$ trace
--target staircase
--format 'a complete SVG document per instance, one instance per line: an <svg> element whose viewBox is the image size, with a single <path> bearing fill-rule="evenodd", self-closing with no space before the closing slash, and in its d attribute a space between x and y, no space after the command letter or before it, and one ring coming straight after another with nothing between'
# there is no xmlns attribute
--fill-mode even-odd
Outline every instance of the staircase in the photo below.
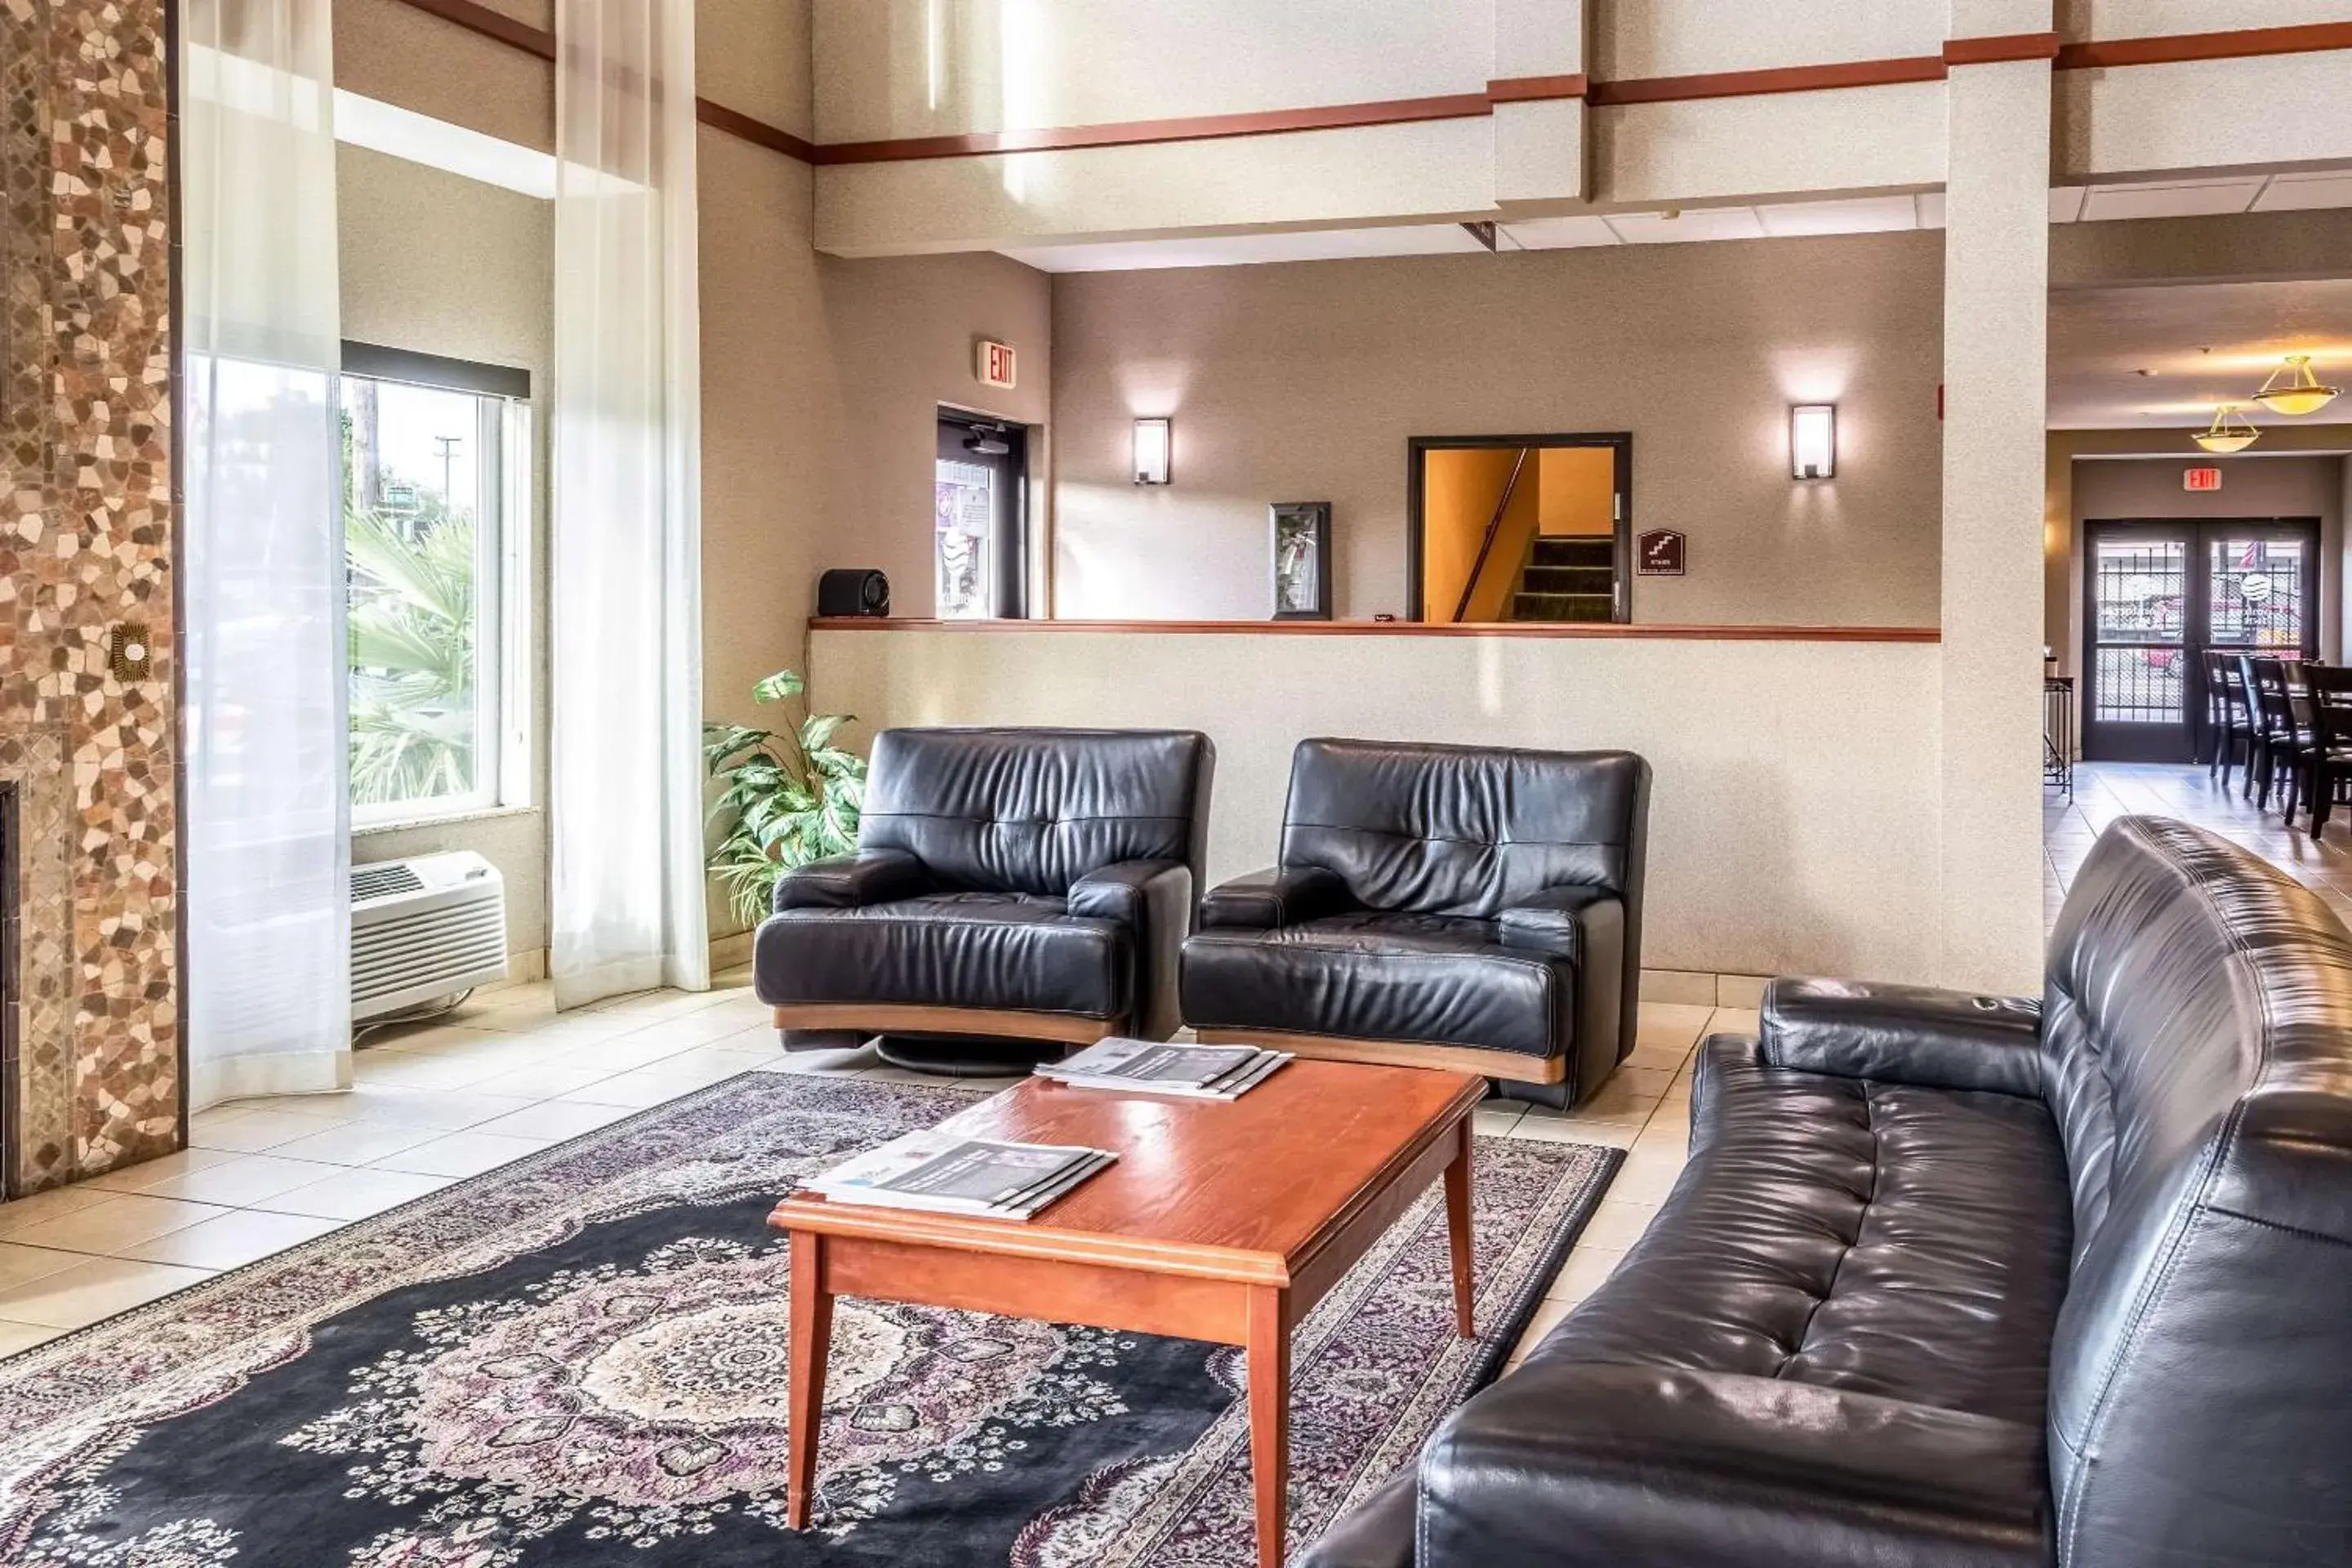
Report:
<svg viewBox="0 0 2352 1568"><path fill-rule="evenodd" d="M1538 536L1534 542L1511 601L1510 620L1525 622L1610 622L1614 611L1614 541L1604 535L1591 537Z"/></svg>

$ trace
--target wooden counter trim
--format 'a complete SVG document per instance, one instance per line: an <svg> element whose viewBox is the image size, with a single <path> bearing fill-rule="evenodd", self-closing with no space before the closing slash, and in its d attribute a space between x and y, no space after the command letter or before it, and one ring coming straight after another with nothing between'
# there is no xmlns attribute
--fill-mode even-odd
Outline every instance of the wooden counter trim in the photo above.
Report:
<svg viewBox="0 0 2352 1568"><path fill-rule="evenodd" d="M932 631L962 634L1084 633L1190 635L1322 636L1373 636L1408 637L1501 637L1571 639L1777 641L1830 643L1940 643L1940 628L1853 626L1694 626L1662 624L1576 624L1523 623L1440 624L1342 621L929 620L898 618L819 616L808 620L811 631Z"/></svg>

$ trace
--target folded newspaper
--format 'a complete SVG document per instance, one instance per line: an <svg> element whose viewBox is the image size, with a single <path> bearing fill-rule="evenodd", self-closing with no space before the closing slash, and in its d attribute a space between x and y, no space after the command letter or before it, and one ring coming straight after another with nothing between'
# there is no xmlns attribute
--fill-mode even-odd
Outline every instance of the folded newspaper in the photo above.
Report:
<svg viewBox="0 0 2352 1568"><path fill-rule="evenodd" d="M884 1206L1027 1219L1113 1162L1114 1153L1085 1147L1036 1145L968 1138L928 1129L895 1139L805 1183L806 1187L843 1201Z"/></svg>
<svg viewBox="0 0 2352 1568"><path fill-rule="evenodd" d="M1292 1058L1289 1054L1252 1047L1208 1047L1110 1037L1061 1061L1038 1067L1037 1074L1074 1087L1149 1092L1229 1101L1237 1099Z"/></svg>

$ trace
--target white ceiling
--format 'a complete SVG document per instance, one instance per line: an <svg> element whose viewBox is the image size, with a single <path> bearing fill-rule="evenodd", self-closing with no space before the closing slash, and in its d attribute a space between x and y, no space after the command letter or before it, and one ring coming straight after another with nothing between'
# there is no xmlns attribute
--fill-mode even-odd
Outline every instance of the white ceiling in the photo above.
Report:
<svg viewBox="0 0 2352 1568"><path fill-rule="evenodd" d="M1573 216L1498 224L1497 249L1540 249L1879 232L1941 227L1944 195L1928 194ZM1456 223L1013 248L1003 254L1049 272L1135 269L1476 251L1484 247ZM2050 193L2053 223L2200 216L2352 206L2352 169L2056 188Z"/></svg>

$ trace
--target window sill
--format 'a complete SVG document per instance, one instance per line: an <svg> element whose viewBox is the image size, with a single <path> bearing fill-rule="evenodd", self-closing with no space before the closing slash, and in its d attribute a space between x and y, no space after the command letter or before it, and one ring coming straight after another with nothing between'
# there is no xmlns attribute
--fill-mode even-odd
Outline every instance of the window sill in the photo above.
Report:
<svg viewBox="0 0 2352 1568"><path fill-rule="evenodd" d="M532 805L503 805L414 816L387 820L353 823L350 835L354 840L369 837L537 815L541 809Z"/></svg>

